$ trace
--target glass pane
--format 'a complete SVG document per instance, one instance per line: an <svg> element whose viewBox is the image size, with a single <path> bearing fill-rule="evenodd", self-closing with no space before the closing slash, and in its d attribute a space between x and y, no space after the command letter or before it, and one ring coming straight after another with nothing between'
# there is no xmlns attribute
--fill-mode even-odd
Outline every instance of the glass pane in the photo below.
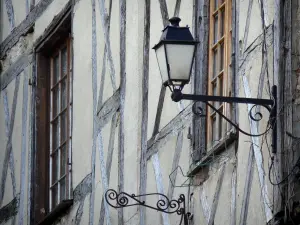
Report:
<svg viewBox="0 0 300 225"><path fill-rule="evenodd" d="M220 67L219 65L219 71L222 71L224 68L224 44L223 42L220 46L220 65L219 63Z"/></svg>
<svg viewBox="0 0 300 225"><path fill-rule="evenodd" d="M218 40L218 15L217 13L214 17L214 45Z"/></svg>
<svg viewBox="0 0 300 225"><path fill-rule="evenodd" d="M53 80L52 85L56 84L59 79L59 56L57 55L53 60Z"/></svg>
<svg viewBox="0 0 300 225"><path fill-rule="evenodd" d="M56 151L56 152L52 154L52 184L54 184L58 179L58 151Z"/></svg>
<svg viewBox="0 0 300 225"><path fill-rule="evenodd" d="M225 28L225 11L224 7L221 11L221 19L220 23L221 21L220 33L221 37L223 37Z"/></svg>
<svg viewBox="0 0 300 225"><path fill-rule="evenodd" d="M67 136L67 111L64 111L61 115L61 143L62 143L66 140Z"/></svg>
<svg viewBox="0 0 300 225"><path fill-rule="evenodd" d="M53 118L58 114L60 110L59 103L59 85L58 85L52 90L53 98Z"/></svg>
<svg viewBox="0 0 300 225"><path fill-rule="evenodd" d="M61 177L66 174L67 162L67 151L66 144L62 146L61 151L61 162L60 160L61 164L60 167L61 175L60 175Z"/></svg>
<svg viewBox="0 0 300 225"><path fill-rule="evenodd" d="M217 83L215 82L214 81L212 85L213 91L213 96L217 96L218 95L217 90ZM218 104L220 104L216 101L213 102L214 107L218 107Z"/></svg>
<svg viewBox="0 0 300 225"><path fill-rule="evenodd" d="M219 87L220 91L219 89L219 95L222 96L223 96L223 78L224 77L220 76L219 81Z"/></svg>
<svg viewBox="0 0 300 225"><path fill-rule="evenodd" d="M63 178L60 182L60 201L66 199L66 178Z"/></svg>
<svg viewBox="0 0 300 225"><path fill-rule="evenodd" d="M217 129L216 117L214 116L213 115L211 122L212 120L212 132L211 136L212 138L211 142L212 140L212 145L216 144L216 140L218 140L218 136L217 138L218 134Z"/></svg>
<svg viewBox="0 0 300 225"><path fill-rule="evenodd" d="M58 120L57 118L54 122L53 120L52 126L52 130L53 144L52 142L53 149L52 149L53 151L59 147L59 127Z"/></svg>
<svg viewBox="0 0 300 225"><path fill-rule="evenodd" d="M213 51L213 66L212 64L213 68L213 77L214 79L217 75L217 49L216 49L214 50Z"/></svg>
<svg viewBox="0 0 300 225"><path fill-rule="evenodd" d="M157 49L155 50L158 64L162 80L163 84L164 83L168 81L168 70L166 60L165 50L164 45L162 45Z"/></svg>
<svg viewBox="0 0 300 225"><path fill-rule="evenodd" d="M190 73L193 60L194 53L195 47L194 45L189 45L171 44L167 44L166 47L166 51L168 59L170 74L171 79L178 80L184 80L188 81L190 77Z"/></svg>
<svg viewBox="0 0 300 225"><path fill-rule="evenodd" d="M66 75L67 73L67 50L66 46L63 50L62 48L61 55L61 60L62 72L62 76Z"/></svg>
<svg viewBox="0 0 300 225"><path fill-rule="evenodd" d="M51 188L52 192L52 209L57 205L58 201L58 186L57 184Z"/></svg>
<svg viewBox="0 0 300 225"><path fill-rule="evenodd" d="M219 126L218 129L219 133L218 131L218 139L221 139L223 135L221 134L223 133L222 130L222 119L220 115L218 118L219 121L217 122L219 123L218 126ZM219 109L220 113L224 114L223 113L223 108L221 108Z"/></svg>
<svg viewBox="0 0 300 225"><path fill-rule="evenodd" d="M218 0L214 0L214 10L216 10L218 6Z"/></svg>
<svg viewBox="0 0 300 225"><path fill-rule="evenodd" d="M61 84L61 108L62 110L66 108L67 106L67 80L66 78L64 79L63 80Z"/></svg>

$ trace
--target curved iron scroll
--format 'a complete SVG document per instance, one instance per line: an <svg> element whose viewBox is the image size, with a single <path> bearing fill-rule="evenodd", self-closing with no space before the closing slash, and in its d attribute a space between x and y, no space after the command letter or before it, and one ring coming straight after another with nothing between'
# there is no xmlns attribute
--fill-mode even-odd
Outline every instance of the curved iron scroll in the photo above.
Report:
<svg viewBox="0 0 300 225"><path fill-rule="evenodd" d="M141 195L129 194L125 192L116 193L118 192L112 189L108 189L105 194L105 199L106 201L111 207L116 208L120 208L134 206L139 205L147 207L161 212L171 214L176 213L181 216L181 219L179 225L181 225L184 220L184 225L188 225L187 221L190 215L191 215L189 212L185 213L185 196L182 194L180 194L179 198L174 200L169 200L169 199L166 195L159 193L152 193ZM157 201L156 206L153 206L147 205L145 201L140 200L141 197L151 196L155 196L154 195L158 196L159 200ZM110 202L114 200L114 203Z"/></svg>
<svg viewBox="0 0 300 225"><path fill-rule="evenodd" d="M269 123L271 122L269 120L267 128L263 133L257 134L252 134L245 131L239 128L239 126L231 121L231 120L224 115L217 109L211 104L208 102L204 102L205 104L211 108L217 113L224 119L239 131L244 134L248 136L254 137L258 137L266 134L272 127L273 126ZM259 105L253 105L250 110L249 112L249 116L252 120L257 122L261 120L263 117L262 113L258 112L255 112L255 116L256 115L260 118L256 118L252 113L253 109ZM271 109L268 106L262 105L261 106L265 107L270 113Z"/></svg>

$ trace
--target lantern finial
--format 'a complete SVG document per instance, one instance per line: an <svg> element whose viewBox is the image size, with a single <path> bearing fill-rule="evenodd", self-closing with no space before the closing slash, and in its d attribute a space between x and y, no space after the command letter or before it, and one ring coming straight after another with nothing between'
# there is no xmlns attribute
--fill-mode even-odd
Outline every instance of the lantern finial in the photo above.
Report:
<svg viewBox="0 0 300 225"><path fill-rule="evenodd" d="M179 22L182 20L178 17L173 17L169 19L169 23L170 22L172 26L177 27L179 27Z"/></svg>

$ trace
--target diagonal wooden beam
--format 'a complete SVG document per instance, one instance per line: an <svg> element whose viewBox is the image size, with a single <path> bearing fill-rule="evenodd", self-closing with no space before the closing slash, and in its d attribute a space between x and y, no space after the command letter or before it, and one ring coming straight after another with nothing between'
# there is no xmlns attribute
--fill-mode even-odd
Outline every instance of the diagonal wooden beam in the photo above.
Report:
<svg viewBox="0 0 300 225"><path fill-rule="evenodd" d="M109 142L108 149L107 157L106 162L106 171L108 183L109 185L110 180L110 176L112 161L114 149L115 134L117 125L117 114L114 114L112 120L111 125ZM105 209L104 206L104 200L103 196L101 202L100 214L99 223L97 224L101 225L104 224Z"/></svg>
<svg viewBox="0 0 300 225"><path fill-rule="evenodd" d="M170 138L178 134L178 132L182 130L186 127L191 123L192 113L192 104L190 104L163 128L156 136L151 138L147 143L147 156L146 154L147 161L154 154L158 152L165 144Z"/></svg>
<svg viewBox="0 0 300 225"><path fill-rule="evenodd" d="M105 102L104 102L102 106L98 110L97 116L99 119L99 128L101 128L105 126L115 113L115 112L119 110L120 106L120 91L119 89Z"/></svg>
<svg viewBox="0 0 300 225"><path fill-rule="evenodd" d="M176 3L174 11L174 17L179 17L181 2L181 0L176 0Z"/></svg>
<svg viewBox="0 0 300 225"><path fill-rule="evenodd" d="M230 218L230 225L236 225L236 211L237 203L236 205L237 189L237 176L236 165L233 169L232 175L231 186L231 201Z"/></svg>
<svg viewBox="0 0 300 225"><path fill-rule="evenodd" d="M173 158L172 168L171 173L177 169L178 167L179 162L182 150L183 142L183 132L181 131L178 132L175 150ZM174 191L174 186L176 183L177 172L175 172L172 178L174 185L172 185L171 181L169 181L168 194L168 198L171 199L172 199Z"/></svg>
<svg viewBox="0 0 300 225"><path fill-rule="evenodd" d="M152 137L156 135L158 133L160 124L161 118L164 102L166 90L166 88L163 84L161 87L161 89L158 102L156 115L155 120L152 136Z"/></svg>
<svg viewBox="0 0 300 225"><path fill-rule="evenodd" d="M244 39L243 48L241 52L242 54L242 58L241 58L243 61L245 54L245 52L247 44L249 31L250 24L251 18L251 13L253 4L253 0L249 0L248 8L247 13L245 28L244 33L244 37L243 37Z"/></svg>
<svg viewBox="0 0 300 225"><path fill-rule="evenodd" d="M5 58L3 57L7 54L5 53L10 49L18 42L20 37L27 34L33 27L35 22L43 13L52 2L54 0L40 0L39 2L34 8L28 15L24 21L14 29L8 37L1 43L0 48L0 58Z"/></svg>
<svg viewBox="0 0 300 225"><path fill-rule="evenodd" d="M10 66L0 77L0 91L4 90L9 84L12 81L29 65L32 63L33 59L33 55L29 53L30 54L25 54L20 56L13 65Z"/></svg>
<svg viewBox="0 0 300 225"><path fill-rule="evenodd" d="M165 0L159 0L160 7L162 19L164 27L166 27L169 23L169 17L168 12L167 5Z"/></svg>
<svg viewBox="0 0 300 225"><path fill-rule="evenodd" d="M218 204L220 192L222 186L224 175L225 170L225 166L226 164L224 163L221 168L217 183L215 192L212 204L212 206L209 219L208 225L213 225L214 223L215 216Z"/></svg>
<svg viewBox="0 0 300 225"><path fill-rule="evenodd" d="M109 27L108 29L109 24L105 22L108 17L105 7L105 3L104 0L98 0L99 4L100 13L100 17L102 25L103 32L105 44L107 48L107 58L109 62L110 68L109 66L110 71L110 75L112 87L114 92L115 92L117 88L116 86L115 69L113 61L111 47L109 35Z"/></svg>
<svg viewBox="0 0 300 225"><path fill-rule="evenodd" d="M105 80L106 70L106 63L108 59L107 58L107 46L105 43L103 57L102 62L101 79L100 83L100 87L98 99L98 109L102 106L103 96ZM107 21L108 27L108 36L110 33L110 26L111 16L112 4L112 0L110 0L109 5L109 12L108 17L106 23Z"/></svg>
<svg viewBox="0 0 300 225"><path fill-rule="evenodd" d="M15 84L14 94L13 98L12 109L9 126L8 139L7 141L5 153L3 166L2 169L2 173L0 182L0 206L2 205L3 201L6 177L7 177L7 172L9 164L12 164L10 163L9 163L12 150L12 135L14 126L16 107L17 103L20 79L20 76L17 76ZM13 169L15 168L10 168Z"/></svg>

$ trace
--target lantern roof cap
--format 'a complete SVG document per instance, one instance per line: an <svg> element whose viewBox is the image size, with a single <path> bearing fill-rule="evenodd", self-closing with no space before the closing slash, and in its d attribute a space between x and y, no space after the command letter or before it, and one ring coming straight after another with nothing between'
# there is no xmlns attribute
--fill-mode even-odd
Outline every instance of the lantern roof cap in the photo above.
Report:
<svg viewBox="0 0 300 225"><path fill-rule="evenodd" d="M186 43L190 42L191 44L196 42L195 41L190 31L188 26L184 27L180 27L178 23L182 20L178 17L173 17L169 19L170 23L170 25L168 25L163 29L161 37L159 43L154 46L153 49L154 49L158 48L161 44L169 42L176 42L181 43L186 42Z"/></svg>

